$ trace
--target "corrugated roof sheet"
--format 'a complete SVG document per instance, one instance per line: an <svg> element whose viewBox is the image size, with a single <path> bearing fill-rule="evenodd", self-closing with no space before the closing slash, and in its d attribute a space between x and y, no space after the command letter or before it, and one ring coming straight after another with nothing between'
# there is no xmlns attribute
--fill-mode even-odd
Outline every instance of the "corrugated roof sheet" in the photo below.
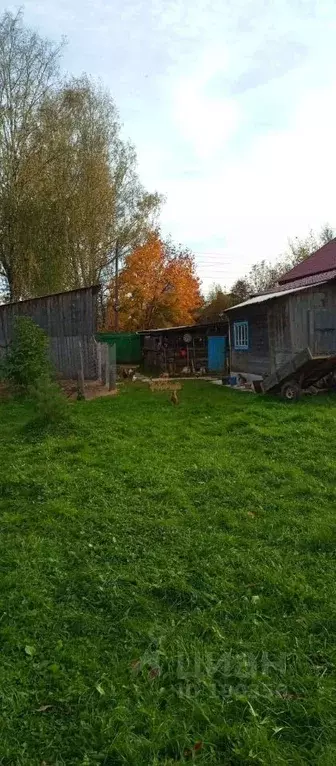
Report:
<svg viewBox="0 0 336 766"><path fill-rule="evenodd" d="M255 305L289 294L294 293L308 289L312 285L308 284L300 287L296 286L288 289L278 289L274 288L275 291L262 294L256 296L248 300L234 306L226 310L228 312L233 311L237 309L244 308L248 306ZM329 280L325 280L323 282L319 282L316 284L324 284Z"/></svg>
<svg viewBox="0 0 336 766"><path fill-rule="evenodd" d="M336 278L336 268L331 271L325 271L319 274L306 276L306 277L281 284L280 283L273 288L266 291L267 293L285 291L295 287L307 287L316 285L325 281L329 281Z"/></svg>
<svg viewBox="0 0 336 766"><path fill-rule="evenodd" d="M196 323L192 325L178 326L174 326L162 328L157 328L138 331L137 332L138 335L150 335L154 333L163 334L166 332L177 331L189 331L204 329L211 327L216 325L227 324L227 320L223 319L214 319L212 322Z"/></svg>
<svg viewBox="0 0 336 766"><path fill-rule="evenodd" d="M324 245L309 257L297 265L280 278L279 283L282 284L305 277L318 274L336 269L336 237L334 239Z"/></svg>

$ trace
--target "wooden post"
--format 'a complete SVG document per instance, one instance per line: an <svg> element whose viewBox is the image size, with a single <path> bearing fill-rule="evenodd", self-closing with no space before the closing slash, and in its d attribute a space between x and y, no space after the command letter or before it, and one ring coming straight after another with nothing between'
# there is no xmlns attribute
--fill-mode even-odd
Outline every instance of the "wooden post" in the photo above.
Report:
<svg viewBox="0 0 336 766"><path fill-rule="evenodd" d="M103 378L102 377L102 345L99 341L97 344L97 369L98 367L97 373L98 381L102 383Z"/></svg>
<svg viewBox="0 0 336 766"><path fill-rule="evenodd" d="M78 341L79 355L79 359L78 382L78 399L85 399L85 390L84 367L84 363L82 343L81 339L79 337Z"/></svg>
<svg viewBox="0 0 336 766"><path fill-rule="evenodd" d="M109 346L106 342L104 345L104 350L105 376L105 383L106 387L110 390L110 375L109 354Z"/></svg>
<svg viewBox="0 0 336 766"><path fill-rule="evenodd" d="M108 359L109 365L108 363L109 369L109 390L116 390L116 344L110 345L108 349L109 354Z"/></svg>

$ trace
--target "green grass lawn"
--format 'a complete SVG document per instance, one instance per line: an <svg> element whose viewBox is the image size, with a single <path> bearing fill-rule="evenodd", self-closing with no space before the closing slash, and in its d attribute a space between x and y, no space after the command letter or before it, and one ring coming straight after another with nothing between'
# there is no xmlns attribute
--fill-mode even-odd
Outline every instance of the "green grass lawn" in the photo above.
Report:
<svg viewBox="0 0 336 766"><path fill-rule="evenodd" d="M43 434L26 427L32 413L27 405L6 402L0 405L0 641L0 765L9 766L64 765L149 766L169 764L314 764L336 766L335 618L336 484L336 396L310 398L293 405L215 387L208 383L186 383L178 408L171 405L167 394L152 394L137 386L125 387L118 398L69 405L73 426L64 432Z"/></svg>

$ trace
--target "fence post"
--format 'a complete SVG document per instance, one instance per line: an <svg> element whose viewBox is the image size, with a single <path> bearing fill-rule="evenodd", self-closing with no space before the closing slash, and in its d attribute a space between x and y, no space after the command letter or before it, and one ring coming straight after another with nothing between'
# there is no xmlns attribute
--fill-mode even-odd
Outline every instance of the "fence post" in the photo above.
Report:
<svg viewBox="0 0 336 766"><path fill-rule="evenodd" d="M78 339L79 357L78 383L78 399L85 399L85 390L84 367L84 362L82 342L80 338Z"/></svg>
<svg viewBox="0 0 336 766"><path fill-rule="evenodd" d="M107 343L105 343L104 346L104 363L105 383L106 386L109 390L110 382L110 377L109 356L109 347Z"/></svg>
<svg viewBox="0 0 336 766"><path fill-rule="evenodd" d="M108 346L108 355L109 377L109 390L116 390L116 344L112 344L114 345Z"/></svg>
<svg viewBox="0 0 336 766"><path fill-rule="evenodd" d="M99 341L97 344L97 373L98 381L102 383L103 378L102 377L102 345Z"/></svg>

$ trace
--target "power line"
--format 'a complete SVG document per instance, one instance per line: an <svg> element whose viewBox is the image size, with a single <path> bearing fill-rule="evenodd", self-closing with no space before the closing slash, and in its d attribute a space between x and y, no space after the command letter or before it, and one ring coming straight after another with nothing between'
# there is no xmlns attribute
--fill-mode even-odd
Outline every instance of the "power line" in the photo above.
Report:
<svg viewBox="0 0 336 766"><path fill-rule="evenodd" d="M208 258L204 257L200 258L199 257L195 257L195 261L199 263L199 262L210 263L224 263L228 264L237 262L238 259L230 258L220 258L222 257L215 258L214 259L213 256Z"/></svg>
<svg viewBox="0 0 336 766"><path fill-rule="evenodd" d="M195 261L196 265L204 267L221 267L219 268L225 267L229 267L237 264L233 264L233 262L228 262L222 261L224 262L218 261L213 262L211 261Z"/></svg>
<svg viewBox="0 0 336 766"><path fill-rule="evenodd" d="M197 251L190 248L194 254L215 255L226 255L226 253L222 251Z"/></svg>
<svg viewBox="0 0 336 766"><path fill-rule="evenodd" d="M209 273L214 272L229 272L233 270L237 270L237 266L236 268L223 266L224 267L221 267L217 265L213 265L205 264L203 265L195 264L195 266L203 271L208 271Z"/></svg>

